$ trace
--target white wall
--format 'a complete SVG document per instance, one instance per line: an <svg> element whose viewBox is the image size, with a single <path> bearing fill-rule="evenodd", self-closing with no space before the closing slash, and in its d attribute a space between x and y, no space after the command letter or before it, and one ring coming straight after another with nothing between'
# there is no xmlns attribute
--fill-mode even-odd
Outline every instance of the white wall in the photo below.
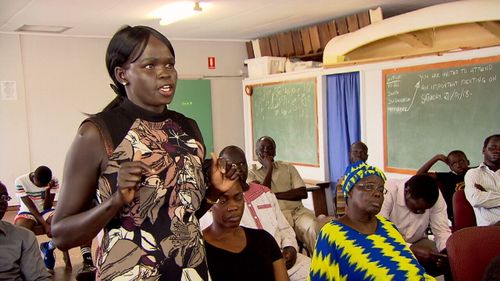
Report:
<svg viewBox="0 0 500 281"><path fill-rule="evenodd" d="M247 57L245 44L241 42L221 42L199 41L172 41L176 54L176 67L179 73L179 79L200 78L211 79L212 105L212 118L214 142L214 151L217 155L226 145L236 145L244 148L244 139L241 90L243 75L247 72L246 67L243 62ZM208 57L215 57L216 63L216 69L208 69Z"/></svg>
<svg viewBox="0 0 500 281"><path fill-rule="evenodd" d="M214 141L214 152L216 155L225 147L229 145L236 145L245 150L244 122L243 113L243 99L241 93L242 78L213 78L211 82L212 84L212 117Z"/></svg>
<svg viewBox="0 0 500 281"><path fill-rule="evenodd" d="M10 194L13 198L14 192L14 179L18 176L30 170L30 160L28 130L27 124L25 87L24 87L23 64L19 37L14 35L0 35L0 76L0 81L16 81L17 100L3 100L0 98L0 179L8 188Z"/></svg>
<svg viewBox="0 0 500 281"><path fill-rule="evenodd" d="M14 181L17 176L33 170L40 165L48 165L53 171L54 175L61 179L65 155L80 123L85 117L84 113L96 113L114 98L114 94L108 86L110 82L105 66L105 52L109 39L103 38L93 38L0 34L0 81L9 80L17 81L18 101L0 101L0 130L2 134L0 141L0 180L8 187L10 195L14 195ZM246 71L243 62L246 57L246 48L244 42L176 41L172 41L176 54L176 67L179 73L179 78L202 78L211 79L214 138L214 146L217 151L227 144L233 144L244 147L243 119L241 95L241 73ZM207 56L216 56L216 70L208 70L207 63ZM225 117L225 108L229 109L232 118ZM19 204L15 198L10 204ZM224 122L223 127L218 122Z"/></svg>
<svg viewBox="0 0 500 281"><path fill-rule="evenodd" d="M31 171L40 165L45 165L51 168L54 175L61 179L65 154L76 133L78 126L85 117L84 113L96 113L108 103L114 96L108 85L110 84L104 64L104 54L106 46L106 40L102 39L32 36L21 36L21 47L24 69L24 76L26 91L26 114L28 122L30 153L30 161L29 166Z"/></svg>

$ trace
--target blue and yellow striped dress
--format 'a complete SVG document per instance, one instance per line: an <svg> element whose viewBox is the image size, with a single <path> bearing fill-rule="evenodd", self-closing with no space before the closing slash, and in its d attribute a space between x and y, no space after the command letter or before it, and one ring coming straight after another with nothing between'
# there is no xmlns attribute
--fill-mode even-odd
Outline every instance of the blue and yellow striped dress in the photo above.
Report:
<svg viewBox="0 0 500 281"><path fill-rule="evenodd" d="M381 216L377 216L378 223L375 233L369 235L363 234L338 221L333 221L325 225L320 231L312 259L309 278L310 281L330 280L434 280L434 278L426 274L424 269L414 256L401 235L392 223Z"/></svg>

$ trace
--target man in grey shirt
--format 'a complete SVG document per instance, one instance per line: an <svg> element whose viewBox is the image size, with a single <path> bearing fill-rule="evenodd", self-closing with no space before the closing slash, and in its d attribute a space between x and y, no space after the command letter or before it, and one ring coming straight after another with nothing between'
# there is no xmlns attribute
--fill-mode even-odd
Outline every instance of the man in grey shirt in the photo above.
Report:
<svg viewBox="0 0 500 281"><path fill-rule="evenodd" d="M8 222L1 220L6 212L9 200L11 199L4 184L0 183L0 280L37 280L52 280L51 276L46 270L39 251L39 247L35 236L31 231L21 227L16 226Z"/></svg>

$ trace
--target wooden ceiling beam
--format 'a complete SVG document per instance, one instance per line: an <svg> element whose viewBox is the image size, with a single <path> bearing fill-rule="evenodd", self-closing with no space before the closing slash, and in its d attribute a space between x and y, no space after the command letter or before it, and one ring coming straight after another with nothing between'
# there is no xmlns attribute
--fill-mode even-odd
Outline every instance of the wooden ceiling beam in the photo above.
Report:
<svg viewBox="0 0 500 281"><path fill-rule="evenodd" d="M426 30L421 30L402 34L396 35L397 38L402 41L415 48L431 48L433 45L433 33L434 33L432 29L424 29Z"/></svg>

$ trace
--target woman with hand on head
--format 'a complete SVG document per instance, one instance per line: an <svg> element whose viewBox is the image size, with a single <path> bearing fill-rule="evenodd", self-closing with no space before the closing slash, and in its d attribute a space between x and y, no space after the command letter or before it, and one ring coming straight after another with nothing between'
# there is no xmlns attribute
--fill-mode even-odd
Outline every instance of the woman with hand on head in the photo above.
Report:
<svg viewBox="0 0 500 281"><path fill-rule="evenodd" d="M208 280L205 252L195 212L204 200L207 186L203 179L202 164L205 154L202 137L195 121L167 108L174 96L177 79L174 50L168 39L156 30L143 26L126 26L117 32L110 41L106 55L107 70L114 83L112 87L118 95L103 111L86 119L81 125L66 158L63 186L57 210L54 217L52 230L56 245L64 250L90 240L99 233L96 267L98 280L112 280L118 278L136 279L185 280ZM231 186L234 180L223 175L214 164L212 171L212 190L207 191L214 200ZM98 206L90 207L94 197Z"/></svg>
<svg viewBox="0 0 500 281"><path fill-rule="evenodd" d="M234 183L228 191L221 195L217 203L213 205L212 209L213 223L202 232L206 243L207 258L211 276L214 281L289 281L288 275L284 260L280 249L275 239L266 231L262 229L253 229L240 226L240 222L243 215L245 201L243 191L248 187L243 179Z"/></svg>
<svg viewBox="0 0 500 281"><path fill-rule="evenodd" d="M384 189L385 176L382 171L361 161L353 164L347 168L342 187L346 201L346 214L337 220L332 221L324 226L320 231L312 259L309 279L314 281L320 280L435 280L431 276L427 275L414 256L402 236L391 222L378 215L384 199L385 187Z"/></svg>

